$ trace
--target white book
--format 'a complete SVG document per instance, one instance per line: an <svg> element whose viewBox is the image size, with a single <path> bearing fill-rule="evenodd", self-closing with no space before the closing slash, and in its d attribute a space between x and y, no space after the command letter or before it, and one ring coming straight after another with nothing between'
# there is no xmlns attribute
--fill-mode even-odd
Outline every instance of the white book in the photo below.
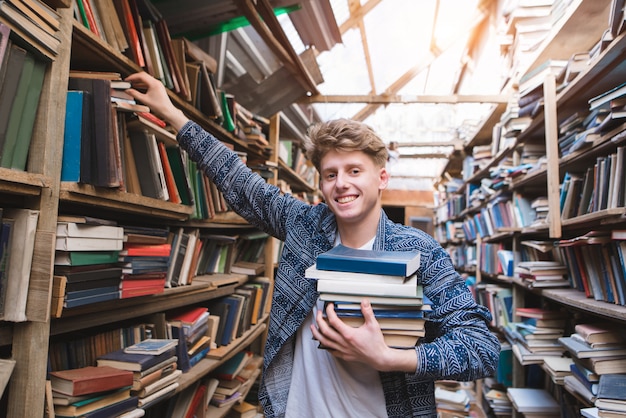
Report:
<svg viewBox="0 0 626 418"><path fill-rule="evenodd" d="M83 237L57 237L55 249L61 251L118 251L123 249L123 238L117 239L107 239Z"/></svg>
<svg viewBox="0 0 626 418"><path fill-rule="evenodd" d="M313 265L305 270L305 278L312 279L340 280L345 281L357 282L370 281L374 283L402 284L417 277L415 274L409 277L397 275L391 275L363 273L346 272L327 270L318 270L315 265Z"/></svg>
<svg viewBox="0 0 626 418"><path fill-rule="evenodd" d="M22 322L27 320L26 315L26 308L35 241L36 231L39 214L39 210L5 208L2 215L3 221L12 219L12 223L8 247L8 258L5 272L6 282L3 278L2 295L0 294L3 304L0 314L0 320Z"/></svg>
<svg viewBox="0 0 626 418"><path fill-rule="evenodd" d="M56 233L57 237L82 237L108 239L123 239L124 235L124 231L123 227L107 225L86 224L71 222L57 222L57 231Z"/></svg>
<svg viewBox="0 0 626 418"><path fill-rule="evenodd" d="M318 292L327 292L368 296L405 297L413 297L420 298L423 296L422 287L418 285L417 276L413 275L406 281L402 283L395 283L371 282L364 279L357 283L352 281L329 279L317 279L317 288Z"/></svg>

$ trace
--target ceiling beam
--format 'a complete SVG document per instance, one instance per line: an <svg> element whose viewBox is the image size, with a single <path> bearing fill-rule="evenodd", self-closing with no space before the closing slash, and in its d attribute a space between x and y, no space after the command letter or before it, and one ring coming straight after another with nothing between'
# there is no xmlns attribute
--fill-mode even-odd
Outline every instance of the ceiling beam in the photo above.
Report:
<svg viewBox="0 0 626 418"><path fill-rule="evenodd" d="M381 95L317 95L308 97L302 100L308 103L362 103L374 105L384 105L396 103L402 104L417 103L459 104L460 103L507 103L510 98L506 95L463 95L459 94L443 95L406 95L385 94Z"/></svg>

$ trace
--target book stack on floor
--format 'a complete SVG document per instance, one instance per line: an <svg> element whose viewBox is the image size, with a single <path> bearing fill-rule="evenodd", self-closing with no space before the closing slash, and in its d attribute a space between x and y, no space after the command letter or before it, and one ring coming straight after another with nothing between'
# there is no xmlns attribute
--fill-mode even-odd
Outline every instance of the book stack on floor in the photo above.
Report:
<svg viewBox="0 0 626 418"><path fill-rule="evenodd" d="M598 408L598 416L602 418L619 418L626 417L626 374L607 374L601 376L599 380L598 395L594 405Z"/></svg>
<svg viewBox="0 0 626 418"><path fill-rule="evenodd" d="M216 368L211 375L213 378L217 379L218 383L210 400L210 405L209 410L224 408L233 404L242 402L251 387L260 375L263 358L260 356L249 351L240 351L231 358Z"/></svg>
<svg viewBox="0 0 626 418"><path fill-rule="evenodd" d="M99 367L105 366L131 372L131 380L132 394L137 398L138 404L141 408L145 408L161 400L175 390L178 386L178 378L181 374L178 370L176 352L178 341L171 339L151 339L99 356L96 362Z"/></svg>
<svg viewBox="0 0 626 418"><path fill-rule="evenodd" d="M130 393L133 382L133 372L106 366L98 367L88 366L82 368L50 372L50 378L52 390L55 417L88 417L95 418L117 416L138 408L138 398Z"/></svg>
<svg viewBox="0 0 626 418"><path fill-rule="evenodd" d="M124 243L123 248L120 252L118 260L119 265L122 269L122 279L120 285L120 299L163 293L171 254L171 244L167 242L169 232L167 228L157 228L133 226L124 226Z"/></svg>
<svg viewBox="0 0 626 418"><path fill-rule="evenodd" d="M425 324L427 313L430 309L430 303L425 297L416 272L419 266L420 254L416 252L395 252L352 249L339 244L329 251L321 254L317 257L316 264L306 269L305 278L317 280L317 289L320 294L320 298L325 304L332 303L338 316L349 325L357 327L364 323L360 307L361 300L365 298L369 299L384 336L385 342L391 347L414 347L418 340L425 335Z"/></svg>
<svg viewBox="0 0 626 418"><path fill-rule="evenodd" d="M83 216L59 216L57 224L55 262L55 285L53 289L53 313L60 315L60 311L64 308L69 308L119 298L119 287L122 271L120 267L116 265L118 255L123 246L123 228L112 221Z"/></svg>
<svg viewBox="0 0 626 418"><path fill-rule="evenodd" d="M565 323L565 313L560 311L537 308L516 308L515 314L523 318L521 322L511 322L508 326L503 329L507 338L511 341L513 353L522 365L537 364L542 364L545 357L550 356L562 357L564 350L563 346L559 343L558 338L563 336Z"/></svg>
<svg viewBox="0 0 626 418"><path fill-rule="evenodd" d="M208 308L204 307L195 307L174 313L168 317L168 327L171 328L173 337L178 339L179 343L177 352L179 369L183 372L186 372L206 356L213 346L214 336L219 318L210 314Z"/></svg>
<svg viewBox="0 0 626 418"><path fill-rule="evenodd" d="M614 325L593 323L582 323L575 326L574 333L566 337L559 338L559 341L571 355L573 362L571 367L572 375L565 378L565 388L578 395L590 403L595 402L599 395L599 383L603 375L626 373L626 337L622 329Z"/></svg>
<svg viewBox="0 0 626 418"><path fill-rule="evenodd" d="M507 394L517 412L522 414L527 418L540 417L542 418L553 417L557 418L561 416L561 412L560 407L556 400L545 389L531 388L507 388Z"/></svg>

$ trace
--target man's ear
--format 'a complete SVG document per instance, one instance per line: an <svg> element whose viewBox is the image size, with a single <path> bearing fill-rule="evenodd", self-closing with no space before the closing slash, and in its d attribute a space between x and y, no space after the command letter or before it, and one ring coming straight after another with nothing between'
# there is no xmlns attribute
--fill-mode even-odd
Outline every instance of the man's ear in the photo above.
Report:
<svg viewBox="0 0 626 418"><path fill-rule="evenodd" d="M379 189L382 190L387 188L390 177L390 175L386 168L387 167L382 167L380 173L380 180Z"/></svg>

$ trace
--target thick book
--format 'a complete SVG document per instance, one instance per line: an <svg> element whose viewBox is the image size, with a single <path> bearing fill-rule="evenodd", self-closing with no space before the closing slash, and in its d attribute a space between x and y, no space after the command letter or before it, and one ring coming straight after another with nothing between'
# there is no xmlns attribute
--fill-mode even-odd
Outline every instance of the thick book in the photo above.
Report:
<svg viewBox="0 0 626 418"><path fill-rule="evenodd" d="M605 374L600 376L597 395L598 399L614 400L623 402L626 410L626 375L622 374Z"/></svg>
<svg viewBox="0 0 626 418"><path fill-rule="evenodd" d="M115 263L118 261L119 251L55 251L55 255L54 264L64 266L82 266Z"/></svg>
<svg viewBox="0 0 626 418"><path fill-rule="evenodd" d="M122 388L133 384L133 372L105 366L101 367L88 366L82 368L49 372L53 391L67 395L76 396L101 392Z"/></svg>
<svg viewBox="0 0 626 418"><path fill-rule="evenodd" d="M561 337L557 339L566 349L576 357L582 359L600 357L613 357L626 356L626 345L618 346L594 348L589 345L570 336L567 337Z"/></svg>
<svg viewBox="0 0 626 418"><path fill-rule="evenodd" d="M125 370L129 370L135 372L139 372L149 368L175 355L176 349L173 348L158 355L140 354L127 353L122 349L107 353L98 357L97 362L97 366L109 366Z"/></svg>
<svg viewBox="0 0 626 418"><path fill-rule="evenodd" d="M523 413L558 413L560 410L560 406L550 394L550 393L543 389L529 388L508 388L507 391L508 396L517 411Z"/></svg>
<svg viewBox="0 0 626 418"><path fill-rule="evenodd" d="M67 416L76 417L99 410L130 398L130 388L125 388L111 393L103 394L68 405L55 405L54 409L55 415L60 417Z"/></svg>
<svg viewBox="0 0 626 418"><path fill-rule="evenodd" d="M93 411L85 413L80 415L81 418L104 418L117 417L121 416L125 413L136 409L138 405L138 397L134 396L130 396L122 400ZM65 418L65 416L60 414L55 414L57 418Z"/></svg>
<svg viewBox="0 0 626 418"><path fill-rule="evenodd" d="M30 55L27 51L14 43L9 43L6 60L2 63L2 67L6 67L6 71L2 85L0 87L0 159L7 137L7 130L13 105L17 94L18 85L27 55Z"/></svg>
<svg viewBox="0 0 626 418"><path fill-rule="evenodd" d="M62 163L61 164L61 181L78 182L81 180L80 174L81 172L81 151L83 124L83 114L84 104L86 99L85 92L81 91L71 90L67 92L66 104L65 122Z"/></svg>
<svg viewBox="0 0 626 418"><path fill-rule="evenodd" d="M55 249L62 251L120 251L123 247L123 238L116 239L89 237L83 237L57 236Z"/></svg>
<svg viewBox="0 0 626 418"><path fill-rule="evenodd" d="M95 264L97 265L77 266L55 266L55 273L66 277L68 283L93 282L114 278L119 280L122 276L122 268L109 264Z"/></svg>
<svg viewBox="0 0 626 418"><path fill-rule="evenodd" d="M357 284L351 281L343 280L321 279L317 280L317 292L358 295L365 296L390 297L407 297L422 298L423 294L422 286L417 284L417 276L413 275L410 279L403 283L381 283L374 281L367 281L366 277Z"/></svg>
<svg viewBox="0 0 626 418"><path fill-rule="evenodd" d="M7 130L7 141L5 144L5 150L12 138L16 138L12 150L6 150L2 155L2 160L0 164L5 167L23 171L26 170L26 165L32 137L34 125L44 80L45 73L47 68L47 63L39 59L35 58L33 64L33 68L24 93L24 98L23 109L14 117L13 112L18 109L14 107L12 110L11 120ZM18 120L15 132L12 132L13 120ZM5 166L5 157L7 157L6 162Z"/></svg>
<svg viewBox="0 0 626 418"><path fill-rule="evenodd" d="M113 239L124 240L124 227L105 225L101 225L85 223L65 222L58 222L56 231L57 237L77 237L92 238Z"/></svg>
<svg viewBox="0 0 626 418"><path fill-rule="evenodd" d="M319 279L336 280L356 282L374 282L382 284L402 284L417 276L415 275L408 276L400 275L357 273L332 270L323 270L319 269L314 265L313 265L305 270L305 278L312 279Z"/></svg>
<svg viewBox="0 0 626 418"><path fill-rule="evenodd" d="M26 321L26 309L35 242L36 230L40 212L36 210L21 208L4 208L2 215L3 220L12 220L8 248L8 259L3 276L7 275L6 288L1 289L0 297L4 302L4 309L0 314L0 320L19 322Z"/></svg>
<svg viewBox="0 0 626 418"><path fill-rule="evenodd" d="M317 269L343 271L358 273L365 273L409 276L416 272L419 267L420 259L420 252L398 251L382 251L353 249L340 244L328 251L317 256L316 263Z"/></svg>
<svg viewBox="0 0 626 418"><path fill-rule="evenodd" d="M320 300L327 302L338 302L359 303L364 299L368 299L373 306L374 304L383 305L413 306L414 307L422 306L424 302L423 298L413 297L394 297L370 295L365 296L363 295L335 293L320 292Z"/></svg>

